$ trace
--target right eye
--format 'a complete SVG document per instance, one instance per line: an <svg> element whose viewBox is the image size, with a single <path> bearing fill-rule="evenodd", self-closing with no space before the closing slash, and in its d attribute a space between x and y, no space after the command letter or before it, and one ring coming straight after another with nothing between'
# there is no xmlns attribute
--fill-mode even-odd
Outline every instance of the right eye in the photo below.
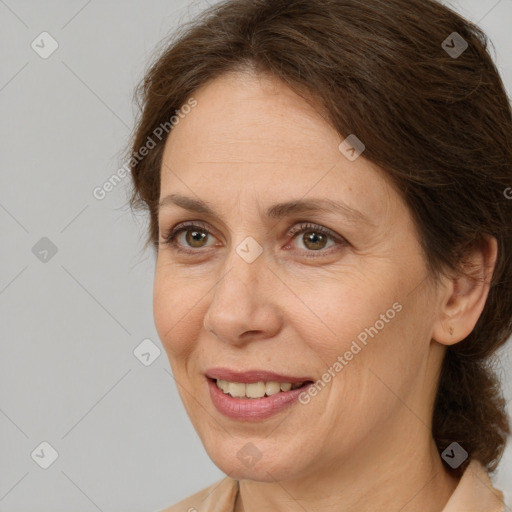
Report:
<svg viewBox="0 0 512 512"><path fill-rule="evenodd" d="M199 223L189 223L185 224L180 224L173 228L163 236L164 240L159 244L164 245L169 245L179 252L190 253L197 252L197 250L209 246L203 245L204 242L211 233L202 225ZM186 243L179 243L179 239L182 234L186 235L181 239ZM185 249L182 247L188 247L192 249Z"/></svg>

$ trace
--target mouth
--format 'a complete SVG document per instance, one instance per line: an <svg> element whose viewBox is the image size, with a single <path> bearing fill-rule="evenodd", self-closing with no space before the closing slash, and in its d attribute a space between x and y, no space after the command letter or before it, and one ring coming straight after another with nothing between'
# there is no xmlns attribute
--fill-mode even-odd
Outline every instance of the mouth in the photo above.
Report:
<svg viewBox="0 0 512 512"><path fill-rule="evenodd" d="M285 393L291 390L299 389L304 387L313 381L296 382L294 383L289 382L267 381L260 381L252 383L234 382L221 379L213 379L209 378L210 381L215 383L218 389L219 389L224 393L234 398L253 399L258 399L275 395L279 393Z"/></svg>
<svg viewBox="0 0 512 512"><path fill-rule="evenodd" d="M294 377L261 371L234 372L226 369L214 369L205 374L211 400L216 409L222 414L230 418L248 421L261 420L271 416L298 401L299 396L310 386L314 384L313 378L305 377Z"/></svg>

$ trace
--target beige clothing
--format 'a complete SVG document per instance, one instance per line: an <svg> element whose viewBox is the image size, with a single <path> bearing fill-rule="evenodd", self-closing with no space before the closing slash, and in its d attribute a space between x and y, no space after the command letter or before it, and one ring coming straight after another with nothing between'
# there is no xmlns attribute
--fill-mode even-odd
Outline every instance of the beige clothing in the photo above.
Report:
<svg viewBox="0 0 512 512"><path fill-rule="evenodd" d="M505 508L503 495L501 491L494 489L488 474L479 461L473 459L465 471L454 492L442 512L504 512ZM226 477L221 480L168 508L158 512L234 512L235 504L239 489L237 480Z"/></svg>

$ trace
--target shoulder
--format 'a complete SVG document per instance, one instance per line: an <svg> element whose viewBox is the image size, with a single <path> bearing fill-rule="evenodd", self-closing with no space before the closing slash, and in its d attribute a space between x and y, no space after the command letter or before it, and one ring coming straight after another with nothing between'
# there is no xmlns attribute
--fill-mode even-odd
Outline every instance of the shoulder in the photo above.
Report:
<svg viewBox="0 0 512 512"><path fill-rule="evenodd" d="M192 495L169 507L155 512L233 512L236 499L238 492L238 481L226 476L225 478L216 482Z"/></svg>
<svg viewBox="0 0 512 512"><path fill-rule="evenodd" d="M458 512L462 510L469 512L502 512L505 510L504 505L504 497L502 491L494 488L489 475L480 462L474 459L467 467L458 485L442 512Z"/></svg>

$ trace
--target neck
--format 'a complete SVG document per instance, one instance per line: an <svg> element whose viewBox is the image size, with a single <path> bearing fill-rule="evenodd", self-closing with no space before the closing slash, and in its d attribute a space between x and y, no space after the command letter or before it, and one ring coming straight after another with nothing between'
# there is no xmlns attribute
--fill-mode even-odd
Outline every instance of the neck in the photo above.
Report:
<svg viewBox="0 0 512 512"><path fill-rule="evenodd" d="M278 482L261 482L249 480L240 480L240 491L234 512L257 512L264 510L271 512L285 509L291 512L332 512L368 512L376 510L400 510L400 512L441 512L458 484L458 479L450 473L441 460L433 440L429 437L420 451L412 441L406 442L402 439L397 439L393 446L388 446L386 459L382 450L376 451L365 449L367 457L361 457L361 453L342 464L338 462L323 466L300 478Z"/></svg>

